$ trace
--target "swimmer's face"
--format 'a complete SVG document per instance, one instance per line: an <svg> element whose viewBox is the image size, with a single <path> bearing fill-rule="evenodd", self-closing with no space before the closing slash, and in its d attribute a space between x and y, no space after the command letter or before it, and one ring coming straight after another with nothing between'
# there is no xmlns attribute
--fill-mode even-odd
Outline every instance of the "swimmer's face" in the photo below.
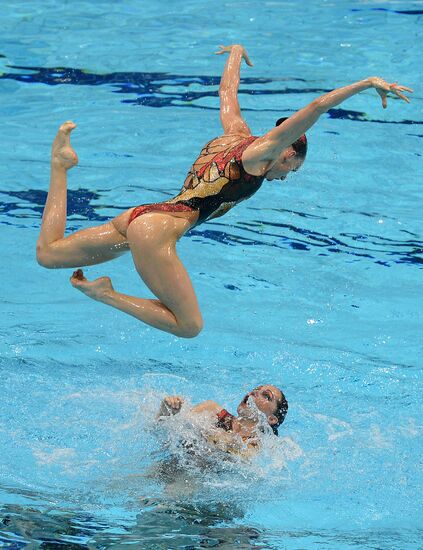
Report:
<svg viewBox="0 0 423 550"><path fill-rule="evenodd" d="M270 425L277 424L277 419L274 414L282 397L280 390L276 387L272 385L264 385L256 388L247 394L238 406L237 410L239 417L250 418L255 418L257 415L255 408L251 408L249 402L250 398L253 400L258 410L265 414Z"/></svg>
<svg viewBox="0 0 423 550"><path fill-rule="evenodd" d="M294 172L298 170L302 165L304 159L300 158L296 153L292 147L289 147L282 152L277 160L267 172L265 178L269 181L277 179L284 180L290 172Z"/></svg>

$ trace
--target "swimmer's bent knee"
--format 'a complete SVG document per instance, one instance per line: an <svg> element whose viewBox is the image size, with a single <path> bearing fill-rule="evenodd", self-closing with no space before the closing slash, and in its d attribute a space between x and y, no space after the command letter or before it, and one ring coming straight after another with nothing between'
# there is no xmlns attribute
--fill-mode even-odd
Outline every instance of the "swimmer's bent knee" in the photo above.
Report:
<svg viewBox="0 0 423 550"><path fill-rule="evenodd" d="M179 337L188 338L193 338L197 336L202 331L203 327L203 323L202 319L196 319L198 320L193 320L181 326L177 334Z"/></svg>
<svg viewBox="0 0 423 550"><path fill-rule="evenodd" d="M58 259L57 255L47 246L39 243L37 243L36 248L36 255L37 263L41 266L48 269L57 269L63 267Z"/></svg>
<svg viewBox="0 0 423 550"><path fill-rule="evenodd" d="M53 269L56 267L53 262L53 259L46 248L46 247L38 243L37 242L36 249L36 256L37 262L39 265L48 269Z"/></svg>

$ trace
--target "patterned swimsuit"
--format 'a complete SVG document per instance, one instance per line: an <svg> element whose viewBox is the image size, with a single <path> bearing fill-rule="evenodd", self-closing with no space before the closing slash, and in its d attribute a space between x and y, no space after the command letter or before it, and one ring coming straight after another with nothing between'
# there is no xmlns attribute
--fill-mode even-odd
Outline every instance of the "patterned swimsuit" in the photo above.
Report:
<svg viewBox="0 0 423 550"><path fill-rule="evenodd" d="M188 175L181 191L175 198L159 203L142 205L135 207L129 219L129 223L142 214L149 212L198 212L198 219L196 225L208 220L221 216L238 203L252 196L260 188L265 176L256 176L246 173L242 163L242 155L245 150L257 137L251 136L247 138L241 138L227 149L217 153L205 164L197 170L193 166ZM213 150L213 140L207 144L203 150L206 154Z"/></svg>

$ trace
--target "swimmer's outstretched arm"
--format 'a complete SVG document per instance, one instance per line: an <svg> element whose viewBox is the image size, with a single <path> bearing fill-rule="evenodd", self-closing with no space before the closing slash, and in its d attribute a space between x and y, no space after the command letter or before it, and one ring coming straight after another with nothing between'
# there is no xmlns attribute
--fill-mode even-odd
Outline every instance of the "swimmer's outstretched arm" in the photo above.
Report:
<svg viewBox="0 0 423 550"><path fill-rule="evenodd" d="M252 65L247 53L243 46L237 44L228 46L219 46L220 50L216 54L230 53L227 60L221 80L219 89L220 103L220 118L224 130L224 134L242 134L251 135L251 131L242 116L238 100L238 92L240 80L240 70L242 59L250 66Z"/></svg>
<svg viewBox="0 0 423 550"><path fill-rule="evenodd" d="M354 95L370 88L375 88L381 98L383 108L387 107L387 94L391 93L404 101L410 102L403 92L413 92L410 88L394 83L390 84L378 77L370 77L347 86L336 89L317 98L308 105L294 114L281 124L256 140L248 149L248 158L250 162L267 163L278 158L281 151L293 143L311 127L315 124L321 115Z"/></svg>
<svg viewBox="0 0 423 550"><path fill-rule="evenodd" d="M171 416L179 413L185 401L184 397L178 396L167 396L162 400L159 411L157 415L158 418L162 417ZM223 409L216 402L209 400L201 403L195 406L190 409L190 413L199 414L206 412L217 413Z"/></svg>
<svg viewBox="0 0 423 550"><path fill-rule="evenodd" d="M223 409L220 405L215 402L211 400L207 400L191 408L191 412L195 414L200 414L206 412L213 413L218 413Z"/></svg>

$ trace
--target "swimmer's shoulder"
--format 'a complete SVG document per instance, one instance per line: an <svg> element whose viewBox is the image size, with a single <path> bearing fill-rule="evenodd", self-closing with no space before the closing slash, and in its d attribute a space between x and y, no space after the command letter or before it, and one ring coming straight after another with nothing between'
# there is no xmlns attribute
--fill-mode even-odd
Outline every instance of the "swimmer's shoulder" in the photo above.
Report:
<svg viewBox="0 0 423 550"><path fill-rule="evenodd" d="M225 134L215 137L205 144L201 151L200 156L217 153L223 150L230 149L241 141L251 137L251 134L242 134L236 133L234 134Z"/></svg>

